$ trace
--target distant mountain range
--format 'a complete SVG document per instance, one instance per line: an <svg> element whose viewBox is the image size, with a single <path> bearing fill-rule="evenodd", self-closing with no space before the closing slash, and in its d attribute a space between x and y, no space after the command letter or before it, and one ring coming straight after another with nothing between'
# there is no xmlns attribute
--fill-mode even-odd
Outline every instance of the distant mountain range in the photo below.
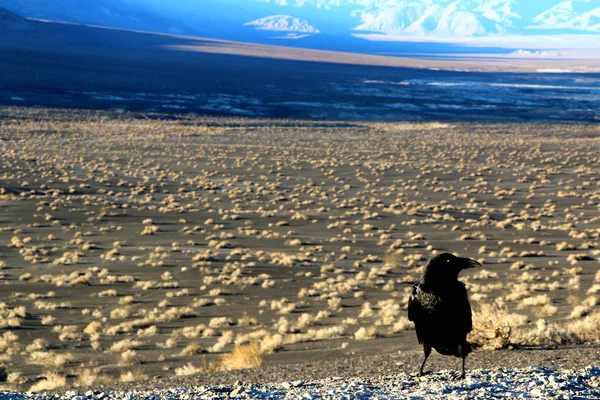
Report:
<svg viewBox="0 0 600 400"><path fill-rule="evenodd" d="M516 17L515 14L502 15L496 10L492 13L485 13L489 10L482 9L480 4L475 6L468 4L473 2L458 1L443 5L438 2L428 1L419 3L412 1L402 1L392 6L375 8L361 13L361 24L354 28L355 30L414 36L458 36L462 37L481 36L506 33Z"/></svg>
<svg viewBox="0 0 600 400"><path fill-rule="evenodd" d="M533 29L543 29L557 34L566 33L589 33L600 32L600 0L577 0L569 1L541 0L348 0L285 0L269 2L272 6L285 9L296 8L296 13L310 22L309 12L315 19L321 14L340 20L347 20L347 24L352 26L351 30L397 35L414 36L449 36L464 37L514 34L515 35L531 34Z"/></svg>
<svg viewBox="0 0 600 400"><path fill-rule="evenodd" d="M0 0L0 6L26 17L149 31L266 43L282 38L301 38L308 47L319 45L309 37L317 35L329 37L327 47L335 49L332 37L341 43L340 39L365 33L401 37L405 40L416 38L438 39L483 37L580 34L600 34L600 0L319 0L93 0Z"/></svg>
<svg viewBox="0 0 600 400"><path fill-rule="evenodd" d="M307 21L292 17L288 15L274 15L249 22L244 24L246 26L252 26L259 30L274 31L280 31L302 33L311 33L315 34L320 32L319 30L308 23Z"/></svg>
<svg viewBox="0 0 600 400"><path fill-rule="evenodd" d="M541 28L551 30L572 30L577 31L600 32L600 1L593 1L565 1L553 7L534 18L533 23L529 28Z"/></svg>

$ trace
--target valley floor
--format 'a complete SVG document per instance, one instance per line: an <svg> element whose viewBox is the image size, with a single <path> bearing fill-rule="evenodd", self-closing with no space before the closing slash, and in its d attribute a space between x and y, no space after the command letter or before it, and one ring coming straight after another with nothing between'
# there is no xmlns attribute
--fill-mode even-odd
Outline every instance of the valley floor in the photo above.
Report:
<svg viewBox="0 0 600 400"><path fill-rule="evenodd" d="M5 389L44 391L80 387L124 388L171 385L233 384L237 380L258 383L322 379L333 376L367 378L415 371L421 357L412 325L406 318L407 297L430 256L443 250L479 259L484 268L463 274L475 313L471 341L483 349L506 349L494 352L477 351L468 358L470 369L525 368L536 365L557 369L582 368L598 361L600 272L599 143L598 125L558 123L392 123L224 118L185 115L0 107L0 361ZM458 368L457 359L435 356L429 364L435 371Z"/></svg>

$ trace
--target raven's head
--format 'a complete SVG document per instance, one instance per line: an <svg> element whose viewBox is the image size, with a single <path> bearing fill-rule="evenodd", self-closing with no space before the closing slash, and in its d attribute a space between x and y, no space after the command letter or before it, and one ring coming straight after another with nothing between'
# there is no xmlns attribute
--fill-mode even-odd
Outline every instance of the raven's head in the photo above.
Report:
<svg viewBox="0 0 600 400"><path fill-rule="evenodd" d="M457 257L449 253L440 253L431 258L425 268L422 281L430 284L434 284L438 283L443 284L449 282L456 281L461 270L465 269L481 267L481 264L477 261L469 258Z"/></svg>

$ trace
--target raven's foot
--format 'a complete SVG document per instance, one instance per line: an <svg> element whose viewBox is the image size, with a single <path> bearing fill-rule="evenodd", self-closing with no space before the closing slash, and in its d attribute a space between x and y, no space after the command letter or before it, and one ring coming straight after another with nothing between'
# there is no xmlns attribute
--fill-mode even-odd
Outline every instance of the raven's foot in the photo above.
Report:
<svg viewBox="0 0 600 400"><path fill-rule="evenodd" d="M422 377L427 375L431 375L432 373L432 371L419 371L418 376Z"/></svg>
<svg viewBox="0 0 600 400"><path fill-rule="evenodd" d="M459 375L455 376L454 380L458 381L463 380L466 378L465 374L464 372Z"/></svg>

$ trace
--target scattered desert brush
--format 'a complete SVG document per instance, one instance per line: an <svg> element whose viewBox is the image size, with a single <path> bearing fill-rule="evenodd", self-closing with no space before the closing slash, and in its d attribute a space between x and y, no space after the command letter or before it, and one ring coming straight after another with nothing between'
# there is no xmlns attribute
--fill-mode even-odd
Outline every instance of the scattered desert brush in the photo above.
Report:
<svg viewBox="0 0 600 400"><path fill-rule="evenodd" d="M62 380L98 383L106 374L125 381L165 374L164 367L181 374L258 366L272 352L291 350L280 356L302 357L305 350L362 339L360 346L378 346L381 336L402 339L413 326L406 318L407 298L430 256L443 250L476 252L486 268L464 276L474 306L474 327L470 339L482 349L597 342L597 312L600 289L598 226L598 134L594 125L514 124L402 124L293 121L254 121L239 118L153 115L150 119L126 112L44 109L4 107L0 121L4 140L0 140L0 208L20 217L0 224L0 283L6 283L0 311L0 360L23 374L17 380L30 383L42 376L38 387L61 385ZM86 372L71 379L74 370Z"/></svg>

